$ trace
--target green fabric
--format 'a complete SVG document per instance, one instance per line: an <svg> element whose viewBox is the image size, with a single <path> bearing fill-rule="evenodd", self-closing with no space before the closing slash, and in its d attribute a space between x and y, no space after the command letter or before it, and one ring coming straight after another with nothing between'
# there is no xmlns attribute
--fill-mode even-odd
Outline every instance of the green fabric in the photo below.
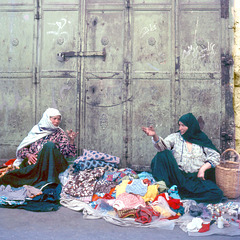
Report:
<svg viewBox="0 0 240 240"><path fill-rule="evenodd" d="M60 183L59 178L59 173L63 172L69 166L66 160L59 150L53 142L47 142L44 146L38 155L36 164L30 165L27 164L26 159L23 164L22 168L14 170L5 174L5 175L0 178L0 185L10 185L13 187L20 187L24 185L29 185L33 186L37 188L41 188L43 186L48 183Z"/></svg>
<svg viewBox="0 0 240 240"><path fill-rule="evenodd" d="M219 151L205 133L201 131L198 121L192 113L188 113L179 118L179 122L182 122L186 127L187 125L188 129L182 136L183 137L185 141L196 144L200 146L210 148L218 152L220 152Z"/></svg>

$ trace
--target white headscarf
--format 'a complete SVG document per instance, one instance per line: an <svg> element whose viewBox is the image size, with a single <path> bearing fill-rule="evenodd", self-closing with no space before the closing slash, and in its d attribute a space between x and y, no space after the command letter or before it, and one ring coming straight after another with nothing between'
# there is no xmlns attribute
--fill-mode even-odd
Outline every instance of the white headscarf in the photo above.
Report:
<svg viewBox="0 0 240 240"><path fill-rule="evenodd" d="M17 156L18 151L24 147L25 147L38 140L50 134L51 134L59 128L53 125L50 119L50 117L58 116L59 115L61 116L60 112L56 109L52 108L48 108L43 114L42 118L41 119L38 124L34 126L28 134L23 140L20 144L17 149L16 154ZM15 166L19 166L23 160L23 159L20 158L18 156L16 160L15 160L13 165Z"/></svg>

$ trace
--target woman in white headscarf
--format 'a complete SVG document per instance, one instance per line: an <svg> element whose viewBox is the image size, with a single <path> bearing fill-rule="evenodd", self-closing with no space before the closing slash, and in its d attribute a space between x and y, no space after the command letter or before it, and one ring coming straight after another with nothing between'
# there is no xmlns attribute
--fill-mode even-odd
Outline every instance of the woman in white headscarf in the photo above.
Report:
<svg viewBox="0 0 240 240"><path fill-rule="evenodd" d="M19 187L25 185L31 185L39 188L47 183L59 183L58 175L66 169L68 165L66 158L76 156L76 148L74 141L78 133L74 132L71 130L66 133L59 126L62 118L60 112L56 109L52 108L48 108L43 114L42 118L37 125L34 126L18 147L16 152L17 158L14 163L14 166L20 166L20 168L7 173L0 178L0 185L10 185L14 187Z"/></svg>

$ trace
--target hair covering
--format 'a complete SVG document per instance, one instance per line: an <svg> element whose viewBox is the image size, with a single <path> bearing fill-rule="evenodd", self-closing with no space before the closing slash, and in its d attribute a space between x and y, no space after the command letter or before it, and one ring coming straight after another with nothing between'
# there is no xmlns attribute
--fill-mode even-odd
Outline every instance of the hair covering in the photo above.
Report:
<svg viewBox="0 0 240 240"><path fill-rule="evenodd" d="M200 146L210 148L218 152L220 152L219 151L205 133L201 131L198 121L192 113L188 113L180 117L179 122L182 122L186 127L187 125L188 129L182 136L183 137L185 141L196 144Z"/></svg>
<svg viewBox="0 0 240 240"><path fill-rule="evenodd" d="M48 108L43 114L41 119L38 124L34 126L28 134L23 140L18 147L16 152L16 156L19 150L44 137L51 134L59 128L53 125L50 119L50 117L58 116L59 114L61 117L61 114L57 109L53 108ZM18 166L24 160L22 159L17 157L17 160L15 160L14 165L14 166Z"/></svg>

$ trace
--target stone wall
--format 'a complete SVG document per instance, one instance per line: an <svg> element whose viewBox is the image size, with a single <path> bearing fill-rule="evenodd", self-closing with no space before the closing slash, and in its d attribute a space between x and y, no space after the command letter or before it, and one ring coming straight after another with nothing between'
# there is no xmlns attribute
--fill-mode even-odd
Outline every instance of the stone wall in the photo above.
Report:
<svg viewBox="0 0 240 240"><path fill-rule="evenodd" d="M233 50L234 68L234 86L233 101L233 105L235 117L235 145L236 149L240 154L240 2L239 0L235 0L234 3L234 10L233 14L234 18L234 46Z"/></svg>

